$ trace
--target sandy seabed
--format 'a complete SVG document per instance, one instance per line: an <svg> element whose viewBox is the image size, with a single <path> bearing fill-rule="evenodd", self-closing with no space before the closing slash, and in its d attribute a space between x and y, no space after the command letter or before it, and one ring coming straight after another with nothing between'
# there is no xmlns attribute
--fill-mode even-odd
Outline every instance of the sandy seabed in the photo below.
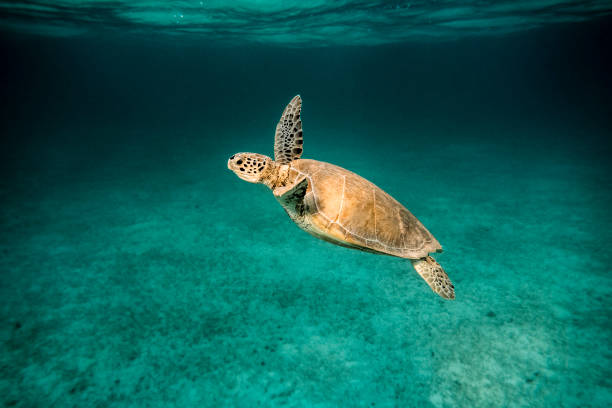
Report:
<svg viewBox="0 0 612 408"><path fill-rule="evenodd" d="M588 154L589 147L566 141L552 145L534 135L529 143L498 135L495 142L483 136L442 143L407 143L352 134L326 138L322 132L305 133L305 157L335 162L373 181L406 205L441 242L446 252L437 256L456 286L457 299L449 303L434 295L406 261L340 248L315 239L295 227L265 187L243 183L225 168L228 156L252 147L227 126L212 139L188 135L170 140L145 134L127 137L130 143L107 147L112 154L43 145L45 161L22 164L1 186L0 285L0 389L4 406L110 406L114 407L159 406L380 406L603 406L610 401L610 250L610 187L605 162Z"/></svg>

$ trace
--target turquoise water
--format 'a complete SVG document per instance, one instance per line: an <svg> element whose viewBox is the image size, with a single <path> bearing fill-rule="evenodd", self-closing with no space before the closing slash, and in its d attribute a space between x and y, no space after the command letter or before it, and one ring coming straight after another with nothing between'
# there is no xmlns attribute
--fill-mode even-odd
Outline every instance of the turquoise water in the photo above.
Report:
<svg viewBox="0 0 612 408"><path fill-rule="evenodd" d="M0 403L8 407L218 407L222 406L357 407L606 407L612 401L611 339L612 186L610 169L612 117L612 65L605 51L611 33L604 2L543 3L537 8L505 9L503 16L539 23L494 30L489 8L478 12L488 23L458 34L433 23L426 37L397 24L416 22L406 15L376 22L380 33L364 43L348 28L325 47L309 42L318 31L309 29L268 42L259 34L277 12L271 3L255 2L224 9L221 3L208 2L228 14L215 33L159 30L118 17L119 4L98 3L96 25L83 20L84 6L72 12L40 3L1 2L5 29L0 37L2 86L0 179ZM286 103L298 92L303 97L304 157L335 163L368 178L407 206L441 242L445 252L436 256L455 284L457 299L448 302L435 295L405 260L348 250L317 240L295 227L266 187L245 183L226 169L228 156L244 150L273 155L274 128ZM411 2L423 11L460 25L459 12L448 3L429 7L423 2ZM344 13L360 31L365 3L342 2ZM321 11L320 30L336 21L321 2L309 11ZM137 1L133 7L153 15L163 8ZM236 28L235 14L257 21Z"/></svg>

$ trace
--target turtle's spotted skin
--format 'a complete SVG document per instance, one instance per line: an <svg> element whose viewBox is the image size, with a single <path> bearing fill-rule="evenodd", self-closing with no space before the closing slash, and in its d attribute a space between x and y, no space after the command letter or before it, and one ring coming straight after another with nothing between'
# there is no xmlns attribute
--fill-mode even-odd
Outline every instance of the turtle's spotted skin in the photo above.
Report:
<svg viewBox="0 0 612 408"><path fill-rule="evenodd" d="M418 219L396 200L374 184L354 173L335 165L310 159L300 159L303 149L301 113L301 98L297 95L286 108L276 129L275 148L275 161L265 156L252 153L239 153L229 158L228 167L244 180L267 185L292 219L298 226L316 237L335 244L368 252L390 255L410 259L415 269L435 292L447 299L455 299L454 288L443 268L428 254L442 251L440 244Z"/></svg>

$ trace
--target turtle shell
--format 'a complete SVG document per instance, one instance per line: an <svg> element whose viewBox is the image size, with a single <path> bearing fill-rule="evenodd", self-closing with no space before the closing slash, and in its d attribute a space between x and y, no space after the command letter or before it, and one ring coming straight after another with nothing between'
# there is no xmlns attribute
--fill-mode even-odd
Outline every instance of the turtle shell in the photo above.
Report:
<svg viewBox="0 0 612 408"><path fill-rule="evenodd" d="M335 165L313 160L301 159L291 162L292 170L308 178L309 184L304 200L304 225L300 226L319 238L344 246L411 259L422 258L433 252L443 252L439 243L417 218L395 199L374 184L354 173Z"/></svg>

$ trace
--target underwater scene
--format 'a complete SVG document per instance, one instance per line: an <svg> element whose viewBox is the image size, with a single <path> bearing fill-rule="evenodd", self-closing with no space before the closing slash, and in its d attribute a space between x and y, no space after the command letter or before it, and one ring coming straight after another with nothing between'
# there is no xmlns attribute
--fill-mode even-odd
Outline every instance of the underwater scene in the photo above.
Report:
<svg viewBox="0 0 612 408"><path fill-rule="evenodd" d="M535 0L463 1L267 1L39 1L0 1L0 136L0 407L609 407L612 403L612 78L612 4L608 1Z"/></svg>

